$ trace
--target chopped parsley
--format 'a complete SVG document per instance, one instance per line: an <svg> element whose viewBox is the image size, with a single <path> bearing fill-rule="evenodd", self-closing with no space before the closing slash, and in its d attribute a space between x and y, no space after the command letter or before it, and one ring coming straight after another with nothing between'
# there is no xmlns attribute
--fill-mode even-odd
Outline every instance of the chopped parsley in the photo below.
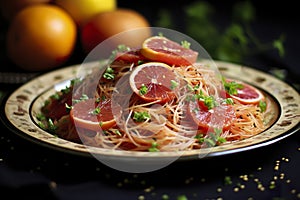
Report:
<svg viewBox="0 0 300 200"><path fill-rule="evenodd" d="M231 98L226 98L225 101L225 103L229 105L233 105L234 103L233 99Z"/></svg>
<svg viewBox="0 0 300 200"><path fill-rule="evenodd" d="M204 99L204 103L205 105L209 110L217 106L217 102L216 102L214 97L212 96L205 96Z"/></svg>
<svg viewBox="0 0 300 200"><path fill-rule="evenodd" d="M89 98L86 94L82 94L82 96L78 99L74 100L76 99L71 100L74 102L72 103L78 103L85 100L88 100Z"/></svg>
<svg viewBox="0 0 300 200"><path fill-rule="evenodd" d="M104 74L103 73L103 78L110 80L113 80L115 78L114 71L111 67L107 67L107 68Z"/></svg>
<svg viewBox="0 0 300 200"><path fill-rule="evenodd" d="M98 115L101 111L100 107L96 107L93 111L89 112L89 114L96 115Z"/></svg>
<svg viewBox="0 0 300 200"><path fill-rule="evenodd" d="M183 41L181 41L181 45L183 48L190 49L190 47L191 43L185 40Z"/></svg>
<svg viewBox="0 0 300 200"><path fill-rule="evenodd" d="M58 100L60 99L60 97L59 93L56 93L52 95L49 97L56 100Z"/></svg>
<svg viewBox="0 0 300 200"><path fill-rule="evenodd" d="M196 99L197 99L204 102L204 104L209 110L212 109L218 105L214 97L215 96L205 96L202 91L202 89L199 94L195 94Z"/></svg>
<svg viewBox="0 0 300 200"><path fill-rule="evenodd" d="M147 94L148 90L147 86L143 85L142 85L139 90L139 94L142 95L143 95Z"/></svg>
<svg viewBox="0 0 300 200"><path fill-rule="evenodd" d="M134 114L133 119L138 122L142 122L150 119L151 117L149 113L145 111L146 112L134 112Z"/></svg>
<svg viewBox="0 0 300 200"><path fill-rule="evenodd" d="M150 152L159 152L159 149L157 148L158 146L157 142L152 142L151 147L147 150Z"/></svg>
<svg viewBox="0 0 300 200"><path fill-rule="evenodd" d="M243 85L234 81L228 82L223 79L223 84L225 89L227 93L231 95L235 95L238 94L238 89L243 89Z"/></svg>
<svg viewBox="0 0 300 200"><path fill-rule="evenodd" d="M260 112L265 112L266 110L267 105L265 101L259 101L259 104Z"/></svg>
<svg viewBox="0 0 300 200"><path fill-rule="evenodd" d="M208 146L209 147L213 147L217 145L219 145L227 141L226 140L226 139L220 136L222 132L222 129L218 128L214 128L214 132L210 132L206 135L202 134L199 134L195 136L195 140L196 138L200 144L204 144Z"/></svg>
<svg viewBox="0 0 300 200"><path fill-rule="evenodd" d="M178 88L179 83L173 80L171 80L171 90L174 90L177 86Z"/></svg>
<svg viewBox="0 0 300 200"><path fill-rule="evenodd" d="M53 119L48 119L48 124L47 122L48 128L48 130L51 132L55 132L57 128L57 126L55 126L52 120Z"/></svg>
<svg viewBox="0 0 300 200"><path fill-rule="evenodd" d="M38 119L36 120L42 121L46 120L46 116L44 114L40 113L38 114L37 114L36 118Z"/></svg>
<svg viewBox="0 0 300 200"><path fill-rule="evenodd" d="M119 136L123 136L122 135L121 133L118 129L114 131L115 134Z"/></svg>

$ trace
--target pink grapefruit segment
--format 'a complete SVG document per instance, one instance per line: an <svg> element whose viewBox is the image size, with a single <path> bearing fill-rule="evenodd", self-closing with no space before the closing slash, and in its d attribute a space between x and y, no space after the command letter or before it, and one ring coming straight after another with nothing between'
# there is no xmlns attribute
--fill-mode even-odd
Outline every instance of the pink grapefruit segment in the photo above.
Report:
<svg viewBox="0 0 300 200"><path fill-rule="evenodd" d="M149 62L138 66L134 69L129 78L129 82L132 89L135 93L143 99L148 102L157 101L163 103L172 100L175 96L174 91L175 87L173 86L177 84L176 80L176 76L172 69L169 65L163 63L157 62Z"/></svg>
<svg viewBox="0 0 300 200"><path fill-rule="evenodd" d="M188 48L185 48L179 44L164 37L160 36L154 36L145 40L142 46L141 53L143 56L150 60L155 61L162 62L170 65L181 66L186 66L191 65L196 62L199 53Z"/></svg>
<svg viewBox="0 0 300 200"><path fill-rule="evenodd" d="M110 128L116 124L116 122L112 114L111 101L110 99L99 101L97 99L93 98L94 99L89 99L75 104L71 110L70 113L71 119L73 119L73 121L76 127L78 127L90 130L97 131L106 130Z"/></svg>
<svg viewBox="0 0 300 200"><path fill-rule="evenodd" d="M258 104L259 102L264 100L265 98L262 92L258 89L246 83L239 81L231 80L227 80L227 82L231 82L233 81L241 85L242 86L241 88L237 88L237 94L228 94L226 95L237 101L243 104Z"/></svg>

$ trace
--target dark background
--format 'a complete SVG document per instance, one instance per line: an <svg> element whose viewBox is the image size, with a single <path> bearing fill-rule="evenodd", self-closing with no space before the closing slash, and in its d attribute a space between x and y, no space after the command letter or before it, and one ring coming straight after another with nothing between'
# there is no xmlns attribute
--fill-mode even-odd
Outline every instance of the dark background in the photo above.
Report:
<svg viewBox="0 0 300 200"><path fill-rule="evenodd" d="M274 144L245 152L202 160L175 163L163 169L151 173L139 174L124 173L108 168L92 158L74 155L50 149L30 142L16 135L2 123L0 134L0 189L1 199L135 199L162 199L162 195L168 195L170 199L176 199L183 194L189 199L264 199L268 200L291 199L300 199L300 176L299 169L300 165L299 152L300 144L299 131L289 137ZM272 69L283 69L287 74L284 81L297 86L300 74L299 59L300 46L299 41L299 12L296 5L288 1L272 2L262 4L261 1L251 1L256 9L256 18L252 25L253 29L259 38L264 41L271 41L283 33L286 35L285 45L286 55L282 58L274 51L270 51L248 57L240 63L268 72ZM157 20L157 14L160 8L169 9L176 20L175 28L180 31L184 30L184 22L182 12L184 5L193 1L147 0L122 0L118 2L119 7L126 7L134 9L141 13L154 25ZM215 0L210 2L216 9L215 23L222 29L230 23L232 5L237 1L219 1ZM1 72L19 72L26 73L12 64L5 55L4 43L7 26L6 22L1 22L1 35L0 66ZM70 60L64 66L81 62L84 56L78 47ZM0 89L4 96L1 100L20 85L1 84ZM272 181L275 181L276 188L271 187ZM1 112L2 121L6 124L5 118ZM230 185L225 179L231 179ZM1 106L3 110L3 100Z"/></svg>

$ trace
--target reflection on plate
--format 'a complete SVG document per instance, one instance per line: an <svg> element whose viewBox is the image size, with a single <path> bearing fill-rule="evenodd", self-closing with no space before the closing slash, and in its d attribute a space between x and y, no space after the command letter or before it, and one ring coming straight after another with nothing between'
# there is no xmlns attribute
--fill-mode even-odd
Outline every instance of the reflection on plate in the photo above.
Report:
<svg viewBox="0 0 300 200"><path fill-rule="evenodd" d="M57 90L64 88L70 79L74 78L80 65L76 65L64 68L48 73L36 78L20 87L8 97L5 106L5 114L8 120L12 125L14 132L35 142L60 150L83 155L98 154L109 159L130 158L162 159L179 156L176 152L159 152L154 154L153 152L142 152L122 151L99 148L86 148L84 145L68 141L57 137L41 129L37 124L36 114L40 113L40 109L44 101ZM290 135L299 129L299 125L300 111L299 107L300 101L299 94L292 87L281 81L263 72L250 68L230 63L215 61L220 71L224 76L241 80L251 84L259 88L266 93L267 97L271 99L272 108L275 114L271 116L268 129L258 135L240 141L222 145L205 149L185 151L179 159L192 159L201 158L201 154L206 155L205 157L217 156L232 153L243 151L267 145L280 140ZM89 63L87 67L93 67L94 63Z"/></svg>

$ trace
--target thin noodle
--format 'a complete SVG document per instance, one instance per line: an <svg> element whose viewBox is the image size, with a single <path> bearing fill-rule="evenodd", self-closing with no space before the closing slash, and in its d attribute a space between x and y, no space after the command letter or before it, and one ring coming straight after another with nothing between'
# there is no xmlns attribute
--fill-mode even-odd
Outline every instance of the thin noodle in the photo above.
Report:
<svg viewBox="0 0 300 200"><path fill-rule="evenodd" d="M210 68L200 64L197 64L184 67L172 67L173 72L177 75L180 85L174 92L176 96L173 100L162 105L156 104L159 102L144 102L139 99L133 98L129 100L128 108L124 108L120 117L116 118L117 124L108 130L98 132L93 135L84 134L77 130L84 142L89 145L98 147L116 149L126 149L136 151L147 151L151 148L157 148L161 151L176 151L196 149L202 146L199 141L195 136L201 134L208 134L198 128L192 120L188 118L187 99L192 98L194 94L202 94L206 96L212 95L216 99L220 99L221 81L216 77L216 73ZM229 128L222 131L220 136L224 138L228 141L234 141L244 139L256 135L264 130L264 113L260 112L258 105L244 105L237 102L233 105L235 115L233 121ZM88 91L90 85L95 84L93 74L86 78L84 84L79 85L76 89L76 93L87 94L94 97L102 97L111 98L113 93L117 94L121 97L126 97L127 93L122 93L121 88L116 88L115 85L122 77L128 76L134 68L134 64L126 65L113 64L111 67L115 70L116 75L114 80L110 81L100 79L95 93L91 95ZM134 121L133 117L135 112L146 112L151 117L141 122ZM129 84L125 82L122 87L127 87ZM74 129L74 126L69 126L69 130Z"/></svg>

